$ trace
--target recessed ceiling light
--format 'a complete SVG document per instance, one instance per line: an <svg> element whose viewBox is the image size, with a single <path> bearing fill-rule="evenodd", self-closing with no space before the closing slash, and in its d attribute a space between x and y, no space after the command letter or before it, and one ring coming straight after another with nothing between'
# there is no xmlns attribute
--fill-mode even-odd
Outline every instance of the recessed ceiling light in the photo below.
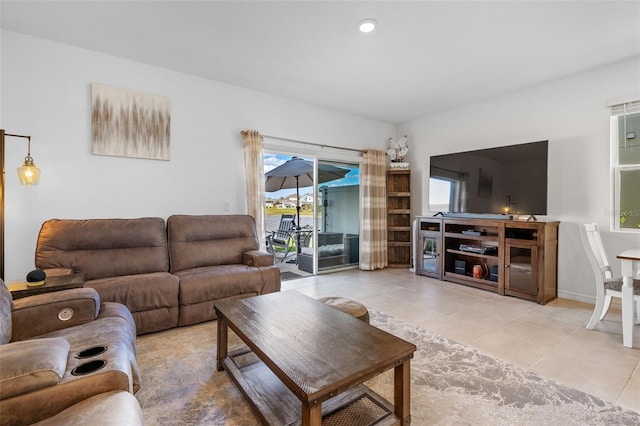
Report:
<svg viewBox="0 0 640 426"><path fill-rule="evenodd" d="M364 19L359 22L358 27L361 32L365 33L369 33L374 31L377 25L377 21L373 19L367 18L369 19Z"/></svg>

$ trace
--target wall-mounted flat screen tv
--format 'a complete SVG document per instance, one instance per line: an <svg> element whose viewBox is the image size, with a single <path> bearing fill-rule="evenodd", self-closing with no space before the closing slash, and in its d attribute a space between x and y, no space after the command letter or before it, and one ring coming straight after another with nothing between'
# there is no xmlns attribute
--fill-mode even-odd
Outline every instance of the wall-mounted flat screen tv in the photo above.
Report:
<svg viewBox="0 0 640 426"><path fill-rule="evenodd" d="M548 141L534 142L434 156L430 157L429 207L430 212L474 214L529 215L547 215L547 175Z"/></svg>

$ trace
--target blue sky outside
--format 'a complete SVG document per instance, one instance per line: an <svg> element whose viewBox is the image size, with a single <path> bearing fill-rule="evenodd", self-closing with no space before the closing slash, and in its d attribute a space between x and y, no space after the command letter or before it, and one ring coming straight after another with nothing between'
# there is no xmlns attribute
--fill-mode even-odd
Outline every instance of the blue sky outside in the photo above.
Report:
<svg viewBox="0 0 640 426"><path fill-rule="evenodd" d="M344 178L337 180L321 184L320 187L325 186L335 187L336 186L342 186L355 185L359 184L359 169L357 165L339 164L335 164L339 167L342 167L351 170ZM282 164L293 157L291 155L273 154L264 154L264 172L266 173ZM293 195L296 193L296 188L284 189L274 192L267 192L265 197L276 199ZM313 192L313 187L300 187L300 196ZM306 160L313 161L313 159L307 157L297 156Z"/></svg>

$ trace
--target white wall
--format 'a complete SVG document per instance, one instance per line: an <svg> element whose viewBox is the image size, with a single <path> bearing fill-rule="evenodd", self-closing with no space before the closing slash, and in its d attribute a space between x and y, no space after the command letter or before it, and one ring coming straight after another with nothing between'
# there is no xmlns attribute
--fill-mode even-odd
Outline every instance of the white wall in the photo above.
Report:
<svg viewBox="0 0 640 426"><path fill-rule="evenodd" d="M44 220L54 218L169 216L174 213L201 214L223 214L224 201L230 201L230 213L244 213L244 168L239 130L252 128L269 135L356 148L382 148L387 137L408 133L411 148L409 156L412 170L412 214L428 216L428 172L430 155L547 139L550 143L548 218L562 221L560 236L559 295L592 302L594 294L591 272L583 253L577 224L595 221L606 231L609 227L609 113L605 105L609 99L640 92L640 58L609 66L483 102L409 122L398 127L335 111L168 70L2 30L0 77L0 124L7 132L32 135L32 155L42 171L41 183L35 187L20 187L14 170L22 163L27 148L21 139L8 139L6 149L6 247L5 277L9 281L20 279L34 267L34 248L39 227ZM90 83L96 82L169 97L172 102L172 141L170 162L90 155ZM615 271L620 271L614 253L631 245L640 245L640 236L606 232L602 235Z"/></svg>
<svg viewBox="0 0 640 426"><path fill-rule="evenodd" d="M611 99L640 92L640 57L538 86L497 98L412 121L399 127L398 134L408 134L411 144L410 159L412 170L412 211L414 215L428 215L428 195L429 157L433 155L549 139L548 200L548 219L560 220L559 265L558 290L561 297L586 301L595 301L595 293L592 272L587 262L581 243L578 224L588 222L597 222L603 231L603 240L615 272L620 272L619 262L615 258L616 253L630 246L640 246L640 235L634 235L608 232L610 222L609 111L605 104Z"/></svg>
<svg viewBox="0 0 640 426"><path fill-rule="evenodd" d="M23 279L26 273L34 268L34 250L40 225L48 218L96 218L158 216L165 218L174 213L197 214L223 214L224 200L230 203L230 213L245 213L244 168L240 130L256 129L264 134L352 148L383 148L387 138L394 135L396 126L168 70L7 31L1 31L1 125L7 132L32 135L32 156L42 171L40 184L35 187L19 186L15 169L23 163L27 145L19 139L6 139L6 216L5 277L7 281ZM91 155L91 87L94 82L170 97L171 101L171 161L160 161Z"/></svg>

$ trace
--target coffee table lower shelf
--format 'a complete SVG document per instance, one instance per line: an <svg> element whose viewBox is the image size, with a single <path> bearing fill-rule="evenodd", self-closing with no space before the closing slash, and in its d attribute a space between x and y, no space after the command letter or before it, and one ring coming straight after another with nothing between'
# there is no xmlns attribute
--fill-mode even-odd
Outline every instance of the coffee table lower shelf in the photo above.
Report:
<svg viewBox="0 0 640 426"><path fill-rule="evenodd" d="M223 361L224 369L235 383L249 402L264 424L270 425L297 426L301 425L301 402L250 349L242 349L229 354ZM401 424L400 420L394 413L393 405L364 385L359 385L332 398L322 403L322 426L338 426L377 425L384 426Z"/></svg>

